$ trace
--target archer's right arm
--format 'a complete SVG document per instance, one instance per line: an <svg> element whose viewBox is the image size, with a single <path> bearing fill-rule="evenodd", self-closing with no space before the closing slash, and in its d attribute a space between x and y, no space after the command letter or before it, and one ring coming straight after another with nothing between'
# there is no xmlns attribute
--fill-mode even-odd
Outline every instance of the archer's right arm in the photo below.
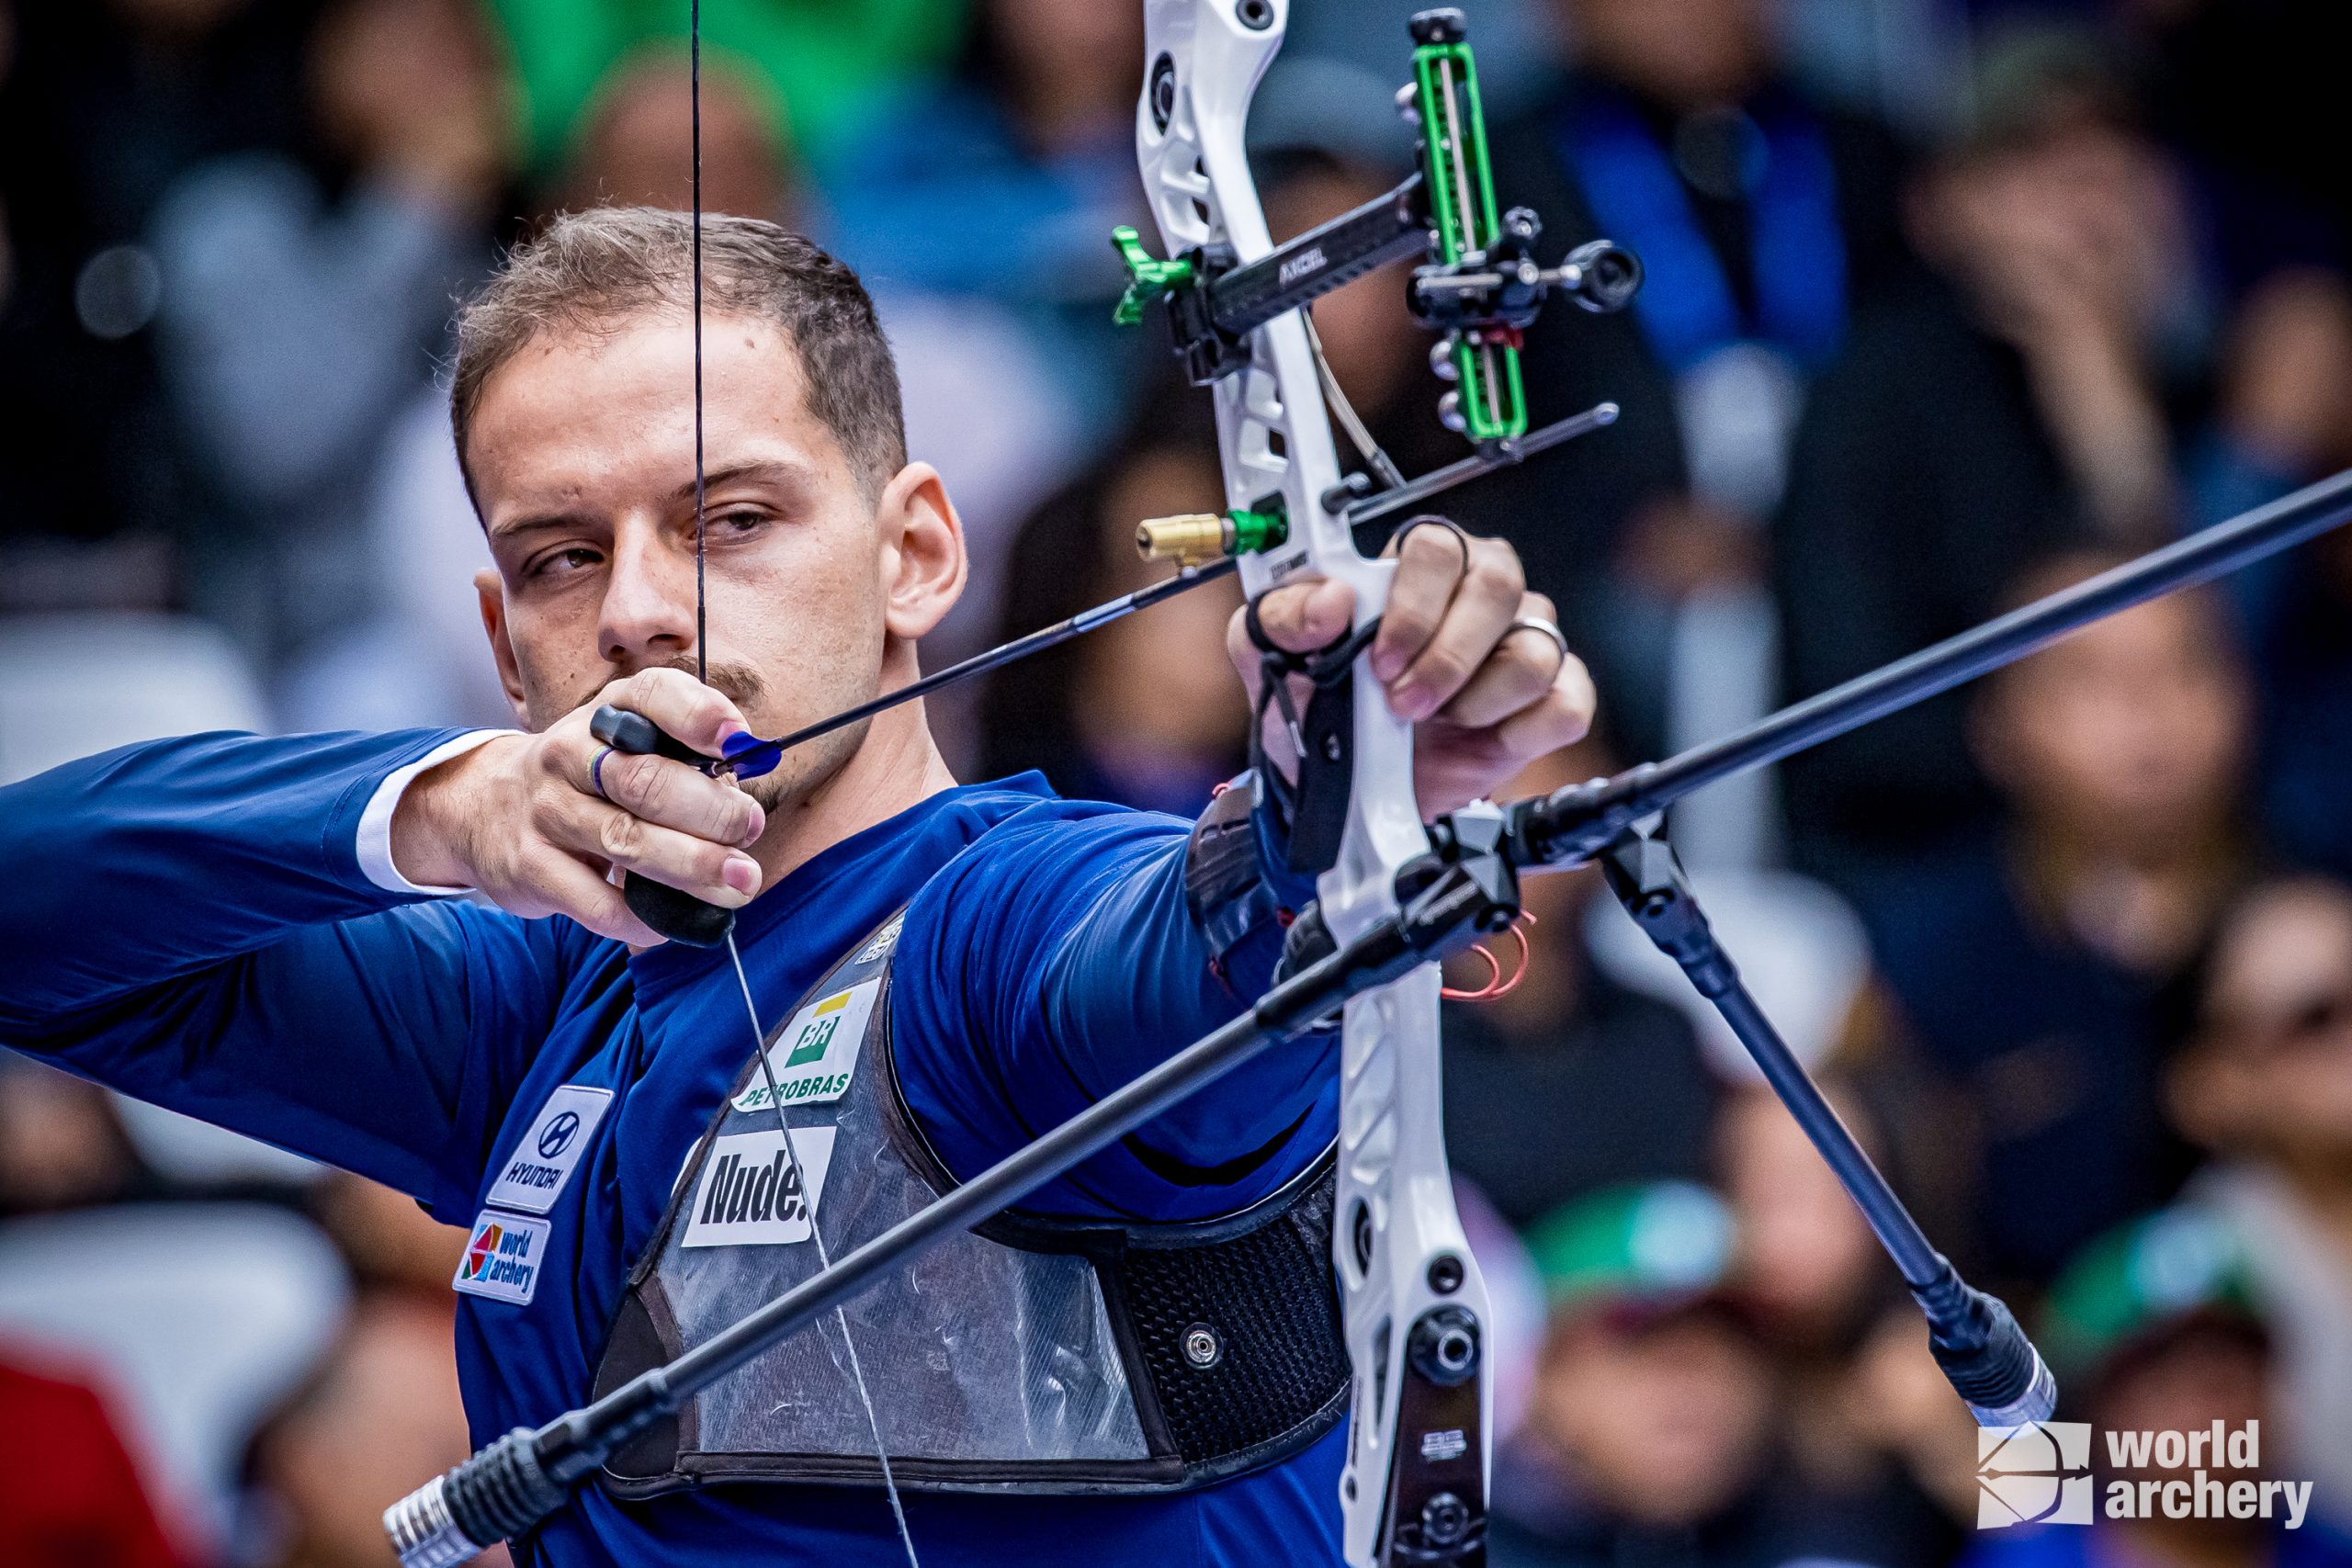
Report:
<svg viewBox="0 0 2352 1568"><path fill-rule="evenodd" d="M406 885L386 857L389 811L409 776L468 743L458 731L270 738L214 734L153 742L83 759L0 791L0 945L9 979L0 989L0 1042L133 1095L364 1173L434 1203L467 1204L481 1160L478 1145L553 1017L564 973L589 940L555 921L526 922Z"/></svg>

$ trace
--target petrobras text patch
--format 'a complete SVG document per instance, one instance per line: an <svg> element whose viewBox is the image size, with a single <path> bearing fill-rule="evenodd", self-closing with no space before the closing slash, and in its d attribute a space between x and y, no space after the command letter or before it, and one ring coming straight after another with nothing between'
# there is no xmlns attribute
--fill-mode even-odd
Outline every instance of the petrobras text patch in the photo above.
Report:
<svg viewBox="0 0 2352 1568"><path fill-rule="evenodd" d="M679 1245L685 1247L799 1243L813 1235L812 1210L820 1196L835 1139L833 1127L794 1128L789 1154L782 1128L721 1136L714 1142L693 1199L689 1223ZM800 1171L795 1173L790 1153L798 1155Z"/></svg>
<svg viewBox="0 0 2352 1568"><path fill-rule="evenodd" d="M594 1130L613 1101L611 1089L566 1084L555 1089L507 1159L484 1201L492 1205L543 1214L551 1208L589 1145Z"/></svg>
<svg viewBox="0 0 2352 1568"><path fill-rule="evenodd" d="M544 1262L550 1227L546 1221L486 1210L476 1219L452 1283L456 1291L519 1304L526 1304L533 1299Z"/></svg>
<svg viewBox="0 0 2352 1568"><path fill-rule="evenodd" d="M851 1085L862 1041L883 980L878 976L811 1001L790 1020L769 1053L768 1061L779 1098L784 1105L824 1103L839 1100ZM752 1084L732 1101L737 1111L752 1112L771 1108L767 1078L755 1074Z"/></svg>

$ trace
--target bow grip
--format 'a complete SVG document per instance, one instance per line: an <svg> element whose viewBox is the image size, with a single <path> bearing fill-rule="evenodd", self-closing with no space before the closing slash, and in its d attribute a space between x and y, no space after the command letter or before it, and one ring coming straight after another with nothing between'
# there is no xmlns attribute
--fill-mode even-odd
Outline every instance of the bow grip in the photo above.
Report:
<svg viewBox="0 0 2352 1568"><path fill-rule="evenodd" d="M644 875L627 874L622 888L626 905L646 926L671 941L695 947L715 947L729 939L735 920L733 911ZM707 770L714 760L684 745L639 714L610 705L600 705L591 718L591 735L619 753L652 754Z"/></svg>

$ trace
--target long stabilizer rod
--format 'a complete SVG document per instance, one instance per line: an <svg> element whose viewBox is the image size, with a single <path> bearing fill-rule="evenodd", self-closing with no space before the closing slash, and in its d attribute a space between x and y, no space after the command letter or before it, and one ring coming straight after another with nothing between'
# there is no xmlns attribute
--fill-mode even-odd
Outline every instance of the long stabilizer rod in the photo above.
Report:
<svg viewBox="0 0 2352 1568"><path fill-rule="evenodd" d="M1702 787L1785 759L2017 660L2102 618L2180 589L2204 582L2302 543L2352 520L2352 468L2279 500L2195 534L1764 717L1735 734L1591 784L1573 785L1513 808L1514 859L1523 865L1583 863L1599 856L1637 821Z"/></svg>

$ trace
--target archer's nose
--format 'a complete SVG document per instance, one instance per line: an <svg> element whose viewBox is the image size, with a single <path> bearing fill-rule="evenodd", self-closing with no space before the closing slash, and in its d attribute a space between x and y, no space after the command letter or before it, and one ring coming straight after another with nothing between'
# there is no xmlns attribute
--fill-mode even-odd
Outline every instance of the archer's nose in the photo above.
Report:
<svg viewBox="0 0 2352 1568"><path fill-rule="evenodd" d="M681 549L670 532L650 520L630 519L616 531L600 613L599 649L606 661L626 670L669 663L695 651L697 629L695 565L691 547Z"/></svg>

